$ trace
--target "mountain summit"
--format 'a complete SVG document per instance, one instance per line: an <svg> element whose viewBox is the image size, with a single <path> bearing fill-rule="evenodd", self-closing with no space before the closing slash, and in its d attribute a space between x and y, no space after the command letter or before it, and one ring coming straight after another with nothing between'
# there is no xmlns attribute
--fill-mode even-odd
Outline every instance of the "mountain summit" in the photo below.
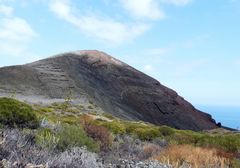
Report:
<svg viewBox="0 0 240 168"><path fill-rule="evenodd" d="M74 95L74 98L84 101L92 101L100 107L106 112L120 118L132 120L140 120L160 125L166 125L180 129L200 130L216 128L216 124L209 114L201 112L193 107L190 103L185 100L174 91L164 86L156 80L124 63L102 52L94 50L85 50L73 52L65 53L35 62L28 64L0 68L0 95L6 95L10 93L14 90L16 94L24 96L45 97L52 99L64 99L68 90Z"/></svg>

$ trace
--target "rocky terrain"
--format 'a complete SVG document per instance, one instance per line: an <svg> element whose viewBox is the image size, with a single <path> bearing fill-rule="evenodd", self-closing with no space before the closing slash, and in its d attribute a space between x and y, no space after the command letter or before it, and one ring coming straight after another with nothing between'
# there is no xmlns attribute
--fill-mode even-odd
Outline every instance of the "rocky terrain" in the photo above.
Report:
<svg viewBox="0 0 240 168"><path fill-rule="evenodd" d="M140 120L160 125L166 125L180 129L199 130L217 128L216 124L209 114L201 112L193 107L190 103L185 100L174 91L164 86L159 82L143 73L120 61L102 52L93 50L86 50L66 53L28 64L0 68L0 96L15 94L18 99L42 102L46 101L66 99L66 97L77 100L80 102L93 102L100 107L100 111L104 111L122 119L135 120Z"/></svg>
<svg viewBox="0 0 240 168"><path fill-rule="evenodd" d="M99 107L93 103L85 104L76 104L71 100L67 100L62 103L56 102L49 105L35 103L31 104L16 100L14 97L10 98L5 97L0 99L0 168L79 168L180 168L216 168L229 167L238 168L240 164L240 132L227 130L221 128L196 132L195 131L175 129L167 126L161 126L139 121L134 121L124 120L113 116L108 113L100 112Z"/></svg>
<svg viewBox="0 0 240 168"><path fill-rule="evenodd" d="M76 168L126 168L171 168L171 165L162 164L156 161L151 160L147 161L142 160L142 161L129 157L124 159L122 158L115 158L108 155L104 156L106 160L108 157L108 162L101 158L96 154L88 151L85 147L75 147L70 149L63 152L58 152L45 149L38 147L34 141L34 131L25 132L15 129L9 130L0 130L0 134L4 137L4 141L5 142L1 141L0 146L0 167L3 168L63 168L67 167ZM132 139L127 138L127 142L131 142L134 146L138 147ZM140 144L138 144L139 153L144 151L140 151ZM114 159L110 162L109 159ZM126 154L131 152L127 151Z"/></svg>

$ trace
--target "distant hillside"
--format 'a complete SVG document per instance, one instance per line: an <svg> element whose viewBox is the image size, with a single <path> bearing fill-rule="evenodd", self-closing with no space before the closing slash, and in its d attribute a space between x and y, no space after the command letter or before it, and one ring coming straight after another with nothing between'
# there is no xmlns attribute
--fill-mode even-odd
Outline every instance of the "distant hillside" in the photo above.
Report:
<svg viewBox="0 0 240 168"><path fill-rule="evenodd" d="M110 113L117 117L130 120L140 120L160 125L166 125L180 129L200 130L216 128L216 124L209 114L204 113L196 109L188 102L181 97L174 91L164 86L154 79L124 63L110 56L105 53L93 50L85 50L83 51L71 52L62 54L29 64L14 66L0 68L0 95L9 95L14 91L17 95L28 96L43 98L73 98L88 102L92 102L102 108L105 112Z"/></svg>

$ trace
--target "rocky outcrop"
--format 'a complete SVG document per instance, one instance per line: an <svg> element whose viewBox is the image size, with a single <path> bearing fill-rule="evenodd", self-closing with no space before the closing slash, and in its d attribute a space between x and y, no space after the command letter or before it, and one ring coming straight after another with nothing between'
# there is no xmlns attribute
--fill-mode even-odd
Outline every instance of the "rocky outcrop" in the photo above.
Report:
<svg viewBox="0 0 240 168"><path fill-rule="evenodd" d="M216 124L210 115L199 111L193 107L190 103L186 101L174 91L164 86L156 80L105 53L93 50L85 50L74 52L66 53L52 57L29 64L17 66L6 67L0 68L0 94L4 94L13 90L18 94L26 95L43 96L53 98L64 98L69 90L73 93L75 98L94 101L98 105L105 111L112 114L117 117L132 120L140 120L161 125L166 125L181 129L199 130L216 128Z"/></svg>

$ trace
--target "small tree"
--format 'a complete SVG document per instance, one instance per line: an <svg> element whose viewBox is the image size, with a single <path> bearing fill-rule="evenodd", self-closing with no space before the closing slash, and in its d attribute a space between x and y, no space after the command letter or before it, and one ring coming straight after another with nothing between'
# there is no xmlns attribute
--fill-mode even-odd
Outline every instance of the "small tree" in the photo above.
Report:
<svg viewBox="0 0 240 168"><path fill-rule="evenodd" d="M16 90L12 90L10 94L9 98L15 99L16 97Z"/></svg>
<svg viewBox="0 0 240 168"><path fill-rule="evenodd" d="M69 107L72 102L73 98L73 92L71 88L68 88L68 90L66 92L64 100L64 110L65 110Z"/></svg>

